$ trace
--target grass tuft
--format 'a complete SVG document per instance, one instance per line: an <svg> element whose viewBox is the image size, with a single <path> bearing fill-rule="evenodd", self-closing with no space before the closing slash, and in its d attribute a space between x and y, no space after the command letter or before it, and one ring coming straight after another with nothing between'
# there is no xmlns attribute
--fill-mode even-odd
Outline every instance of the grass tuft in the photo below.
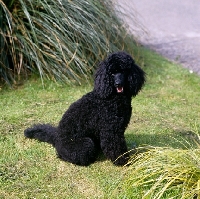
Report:
<svg viewBox="0 0 200 199"><path fill-rule="evenodd" d="M89 81L96 65L101 60L105 58L108 53L124 49L131 51L132 47L136 45L132 37L127 32L123 24L122 18L116 17L124 14L120 11L116 11L111 0L101 1L87 0L83 1L75 0L71 1L49 0L45 1L41 0L34 1L26 0L10 0L6 1L0 1L0 75L1 79L10 84L18 80L18 82L22 81L24 77L28 77L30 72L39 74L43 82L44 77L56 81L62 81L71 84L76 83L81 84L84 79Z"/></svg>
<svg viewBox="0 0 200 199"><path fill-rule="evenodd" d="M200 188L199 184L200 174L199 159L200 161L200 149L186 149L188 150L170 148L156 147L142 147L137 149L139 152L133 155L129 163L131 165L129 168L125 178L119 186L123 188L120 189L124 196L130 198L137 193L139 197L136 194L136 198L143 198L143 199L150 198L154 199L167 198L181 198L185 199L192 198L199 198Z"/></svg>

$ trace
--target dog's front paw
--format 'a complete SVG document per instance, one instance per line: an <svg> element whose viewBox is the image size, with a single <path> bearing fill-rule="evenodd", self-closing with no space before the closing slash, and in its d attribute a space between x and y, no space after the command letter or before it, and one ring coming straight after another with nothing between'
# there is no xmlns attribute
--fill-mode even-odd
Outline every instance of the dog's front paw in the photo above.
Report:
<svg viewBox="0 0 200 199"><path fill-rule="evenodd" d="M113 162L115 165L122 166L127 165L127 164L129 160L129 156L126 154L124 155L123 155L119 157Z"/></svg>

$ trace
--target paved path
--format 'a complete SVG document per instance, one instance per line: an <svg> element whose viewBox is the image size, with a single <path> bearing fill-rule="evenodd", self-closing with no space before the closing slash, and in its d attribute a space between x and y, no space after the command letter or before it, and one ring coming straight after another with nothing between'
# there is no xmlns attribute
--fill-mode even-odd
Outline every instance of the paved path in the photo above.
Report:
<svg viewBox="0 0 200 199"><path fill-rule="evenodd" d="M200 0L118 0L119 4L121 4L120 9L126 6L126 12L127 16L125 20L129 25L134 35L138 36L140 42L145 45L158 52L171 60L177 61L190 70L200 74ZM147 33L142 32L140 27L137 26L137 23L142 24L146 32ZM134 19L133 21L132 15L136 16L136 23Z"/></svg>

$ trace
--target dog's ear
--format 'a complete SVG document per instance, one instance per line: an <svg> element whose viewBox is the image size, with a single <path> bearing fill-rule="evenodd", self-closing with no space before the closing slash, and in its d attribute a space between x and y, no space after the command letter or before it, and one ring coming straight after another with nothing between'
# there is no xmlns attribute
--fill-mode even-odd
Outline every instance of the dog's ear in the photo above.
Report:
<svg viewBox="0 0 200 199"><path fill-rule="evenodd" d="M95 77L94 88L95 92L99 95L100 98L106 98L111 94L113 90L112 89L111 74L109 74L108 67L107 68L107 63L106 61L102 61L99 65L99 67L96 72Z"/></svg>
<svg viewBox="0 0 200 199"><path fill-rule="evenodd" d="M141 89L145 82L145 72L137 65L133 62L131 68L130 75L129 73L128 79L129 83L130 91L131 96L136 96Z"/></svg>

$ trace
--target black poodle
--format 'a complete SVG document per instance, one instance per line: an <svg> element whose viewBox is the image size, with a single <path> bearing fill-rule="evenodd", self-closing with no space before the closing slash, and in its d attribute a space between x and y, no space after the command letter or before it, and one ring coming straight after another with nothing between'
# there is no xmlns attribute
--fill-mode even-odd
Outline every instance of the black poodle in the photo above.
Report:
<svg viewBox="0 0 200 199"><path fill-rule="evenodd" d="M136 95L141 89L145 81L145 74L141 68L137 66L131 56L125 52L116 52L108 56L108 58L100 63L95 76L95 82L93 91L89 92L80 99L72 104L63 116L57 128L47 124L39 124L25 130L24 134L26 137L35 139L52 144L56 149L59 158L74 164L86 166L95 161L100 150L102 150L105 156L117 165L123 165L127 163L129 156L127 152L127 148L124 133L129 123L132 109L131 104L131 98Z"/></svg>

